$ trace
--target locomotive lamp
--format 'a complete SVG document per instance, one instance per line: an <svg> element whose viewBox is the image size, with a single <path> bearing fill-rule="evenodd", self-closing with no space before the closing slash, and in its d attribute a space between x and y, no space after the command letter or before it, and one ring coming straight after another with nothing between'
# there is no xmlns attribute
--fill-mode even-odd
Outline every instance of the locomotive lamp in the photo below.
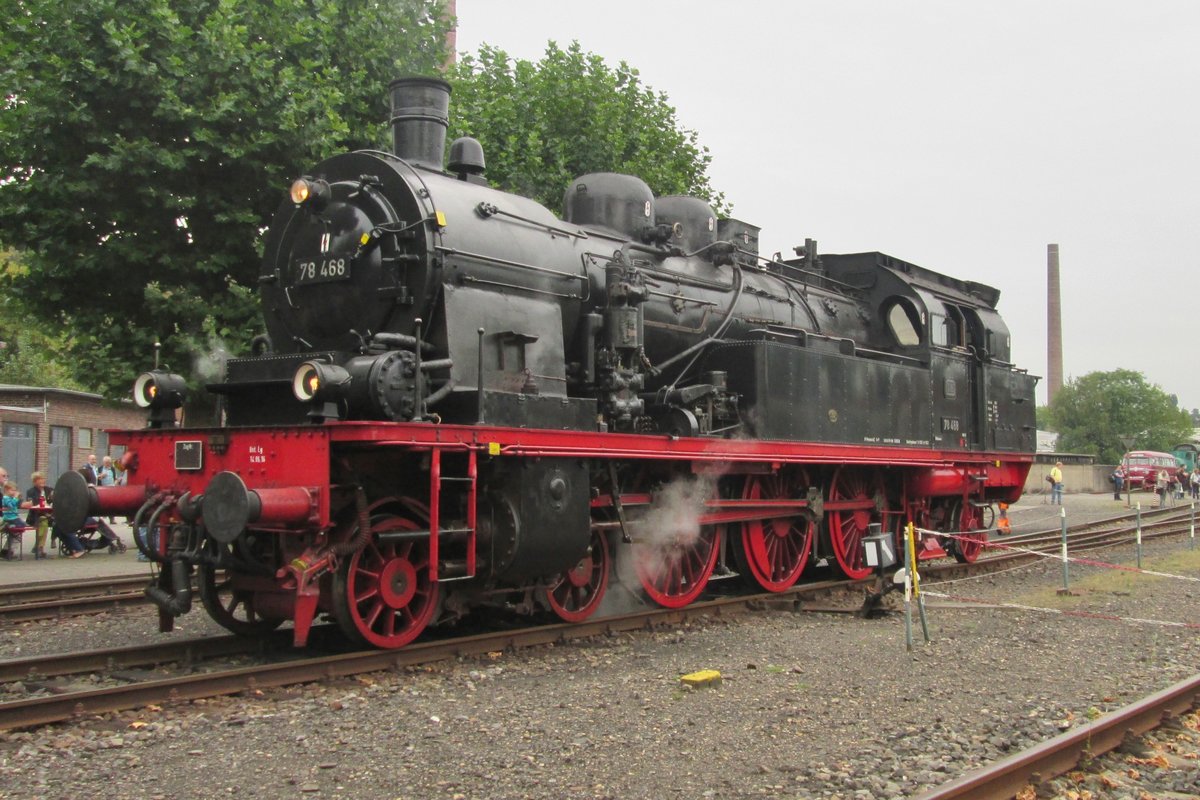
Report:
<svg viewBox="0 0 1200 800"><path fill-rule="evenodd" d="M878 616L882 613L881 605L885 596L896 587L894 582L889 584L886 579L886 571L897 563L898 557L895 539L891 534L884 532L880 523L869 523L867 535L862 538L861 543L864 567L874 568L876 573L874 590L868 590L864 598L864 603L858 614L866 619Z"/></svg>
<svg viewBox="0 0 1200 800"><path fill-rule="evenodd" d="M294 396L302 402L311 404L309 415L310 421L321 422L328 418L339 419L339 405L351 380L350 374L343 367L319 361L305 361L294 374L292 387Z"/></svg>
<svg viewBox="0 0 1200 800"><path fill-rule="evenodd" d="M897 562L897 556L894 539L890 535L883 533L881 523L869 523L867 536L863 537L861 544L863 549L864 562L866 566L875 567L881 574Z"/></svg>
<svg viewBox="0 0 1200 800"><path fill-rule="evenodd" d="M289 194L292 201L298 206L305 206L318 211L325 206L330 197L330 187L326 181L307 177L302 177L295 180L290 187Z"/></svg>
<svg viewBox="0 0 1200 800"><path fill-rule="evenodd" d="M133 397L136 404L142 408L149 409L148 422L151 428L176 425L175 410L183 406L186 399L186 380L181 376L161 370L153 370L138 376L133 389Z"/></svg>

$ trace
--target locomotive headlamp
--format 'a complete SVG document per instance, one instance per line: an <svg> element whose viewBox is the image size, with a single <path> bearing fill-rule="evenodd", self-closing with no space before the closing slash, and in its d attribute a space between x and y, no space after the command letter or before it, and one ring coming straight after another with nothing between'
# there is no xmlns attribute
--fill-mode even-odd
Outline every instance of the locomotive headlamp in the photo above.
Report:
<svg viewBox="0 0 1200 800"><path fill-rule="evenodd" d="M134 385L133 394L135 403L141 408L158 409L173 409L181 407L186 399L186 382L184 377L159 370L140 374Z"/></svg>
<svg viewBox="0 0 1200 800"><path fill-rule="evenodd" d="M290 199L298 206L308 206L316 210L320 209L328 202L330 195L330 187L326 181L304 177L295 180L289 190Z"/></svg>
<svg viewBox="0 0 1200 800"><path fill-rule="evenodd" d="M138 406L149 410L148 421L149 427L156 428L176 425L175 410L181 407L186 400L186 380L181 376L160 370L154 370L138 376L133 389L134 401Z"/></svg>
<svg viewBox="0 0 1200 800"><path fill-rule="evenodd" d="M326 418L336 418L340 416L339 407L351 382L351 376L343 367L318 361L305 361L294 374L292 386L294 396L302 402L311 404L312 408L309 415L314 421L322 421Z"/></svg>

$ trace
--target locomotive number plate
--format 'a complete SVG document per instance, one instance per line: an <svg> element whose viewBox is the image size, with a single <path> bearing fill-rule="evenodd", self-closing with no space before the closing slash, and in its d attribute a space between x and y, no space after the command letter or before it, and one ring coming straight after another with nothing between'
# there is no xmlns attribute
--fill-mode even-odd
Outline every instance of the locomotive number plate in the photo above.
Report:
<svg viewBox="0 0 1200 800"><path fill-rule="evenodd" d="M317 259L296 259L294 263L296 271L296 285L336 281L347 280L351 277L352 255L328 255Z"/></svg>

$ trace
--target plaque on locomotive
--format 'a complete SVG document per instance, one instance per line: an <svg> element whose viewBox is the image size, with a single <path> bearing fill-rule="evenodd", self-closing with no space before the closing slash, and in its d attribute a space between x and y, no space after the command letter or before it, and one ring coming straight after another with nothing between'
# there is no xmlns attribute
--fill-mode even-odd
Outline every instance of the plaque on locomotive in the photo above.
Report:
<svg viewBox="0 0 1200 800"><path fill-rule="evenodd" d="M196 440L181 440L175 442L175 469L181 471L197 471L202 468L203 456L203 442Z"/></svg>
<svg viewBox="0 0 1200 800"><path fill-rule="evenodd" d="M309 258L294 259L295 273L295 285L319 283L348 280L351 276L352 255L331 255L315 259Z"/></svg>

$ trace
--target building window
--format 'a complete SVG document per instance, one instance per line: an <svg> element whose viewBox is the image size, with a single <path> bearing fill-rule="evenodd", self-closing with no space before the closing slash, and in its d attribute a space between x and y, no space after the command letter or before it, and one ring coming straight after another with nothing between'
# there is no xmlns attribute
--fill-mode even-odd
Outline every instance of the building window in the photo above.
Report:
<svg viewBox="0 0 1200 800"><path fill-rule="evenodd" d="M77 431L77 447L81 449L92 449L92 436L93 432L91 428L79 428Z"/></svg>

